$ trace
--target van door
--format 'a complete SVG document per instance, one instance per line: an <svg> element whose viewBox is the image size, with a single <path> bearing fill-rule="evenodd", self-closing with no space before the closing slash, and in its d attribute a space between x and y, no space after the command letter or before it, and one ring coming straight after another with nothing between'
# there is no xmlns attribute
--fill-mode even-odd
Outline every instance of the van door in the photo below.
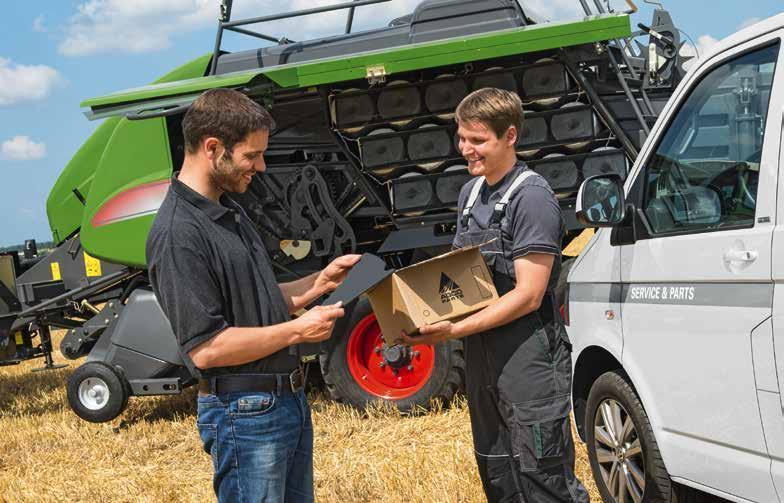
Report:
<svg viewBox="0 0 784 503"><path fill-rule="evenodd" d="M771 102L781 103L782 85L773 86L774 71L780 52L779 37L770 34L717 55L690 78L654 131L658 141L648 144L628 193L637 209L632 239L620 229L614 229L621 251L623 364L631 376L645 406L668 471L675 481L689 482L755 501L777 501L758 403L755 367L774 369L773 353L758 355L767 361L758 363L752 356L752 338L756 328L770 319L773 288L771 274L771 241L776 220L776 190L781 114L769 112Z"/></svg>

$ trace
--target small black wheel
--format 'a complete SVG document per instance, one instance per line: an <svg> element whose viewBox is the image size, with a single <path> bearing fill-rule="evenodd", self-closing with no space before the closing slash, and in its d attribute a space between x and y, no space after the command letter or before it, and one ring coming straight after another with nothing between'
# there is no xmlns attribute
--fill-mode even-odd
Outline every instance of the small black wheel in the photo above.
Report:
<svg viewBox="0 0 784 503"><path fill-rule="evenodd" d="M68 380L67 389L67 396L70 407L81 418L87 421L95 423L107 422L117 417L127 406L129 395L129 386L121 375L109 366L101 362L89 362L77 368Z"/></svg>
<svg viewBox="0 0 784 503"><path fill-rule="evenodd" d="M585 423L588 454L594 478L604 502L625 503L629 502L672 503L684 501L691 491L672 482L664 464L646 413L635 391L621 371L603 373L592 385L587 402Z"/></svg>

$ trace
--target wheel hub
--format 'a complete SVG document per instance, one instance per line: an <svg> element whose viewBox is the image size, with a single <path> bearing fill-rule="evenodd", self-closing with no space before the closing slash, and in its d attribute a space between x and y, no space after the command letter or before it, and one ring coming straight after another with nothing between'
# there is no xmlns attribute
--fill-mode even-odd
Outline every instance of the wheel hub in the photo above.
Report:
<svg viewBox="0 0 784 503"><path fill-rule="evenodd" d="M108 385L104 380L97 377L91 377L81 382L78 389L78 394L80 402L89 410L98 410L105 406L109 398L110 393Z"/></svg>
<svg viewBox="0 0 784 503"><path fill-rule="evenodd" d="M409 347L405 346L395 346L389 347L384 345L382 352L385 362L393 368L398 369L408 365L411 361L411 351Z"/></svg>

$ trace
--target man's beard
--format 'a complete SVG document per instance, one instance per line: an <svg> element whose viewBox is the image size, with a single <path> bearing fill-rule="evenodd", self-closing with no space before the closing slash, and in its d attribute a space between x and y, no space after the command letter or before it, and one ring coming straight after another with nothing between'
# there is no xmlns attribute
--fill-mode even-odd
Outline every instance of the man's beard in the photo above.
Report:
<svg viewBox="0 0 784 503"><path fill-rule="evenodd" d="M213 161L213 168L210 173L210 179L214 187L218 188L221 192L244 193L247 187L243 180L244 170L233 162L229 151L225 151L221 157Z"/></svg>

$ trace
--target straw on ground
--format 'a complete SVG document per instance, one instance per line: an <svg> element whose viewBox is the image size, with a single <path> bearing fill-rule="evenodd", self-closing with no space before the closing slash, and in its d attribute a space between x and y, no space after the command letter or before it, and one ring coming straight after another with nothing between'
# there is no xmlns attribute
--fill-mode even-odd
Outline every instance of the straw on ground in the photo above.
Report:
<svg viewBox="0 0 784 503"><path fill-rule="evenodd" d="M98 425L85 422L72 413L66 402L65 384L69 375L82 361L70 362L70 368L34 374L29 370L43 363L39 360L0 370L0 501L166 502L213 501L210 458L201 449L195 426L195 397L192 389L177 397L131 398L127 411L114 422ZM315 438L315 489L318 502L484 502L484 498L474 462L466 402L460 397L451 406L407 418L388 408L377 407L363 413L330 401L320 392L311 392ZM594 502L600 499L592 480L583 445L577 444L577 474L589 489Z"/></svg>

